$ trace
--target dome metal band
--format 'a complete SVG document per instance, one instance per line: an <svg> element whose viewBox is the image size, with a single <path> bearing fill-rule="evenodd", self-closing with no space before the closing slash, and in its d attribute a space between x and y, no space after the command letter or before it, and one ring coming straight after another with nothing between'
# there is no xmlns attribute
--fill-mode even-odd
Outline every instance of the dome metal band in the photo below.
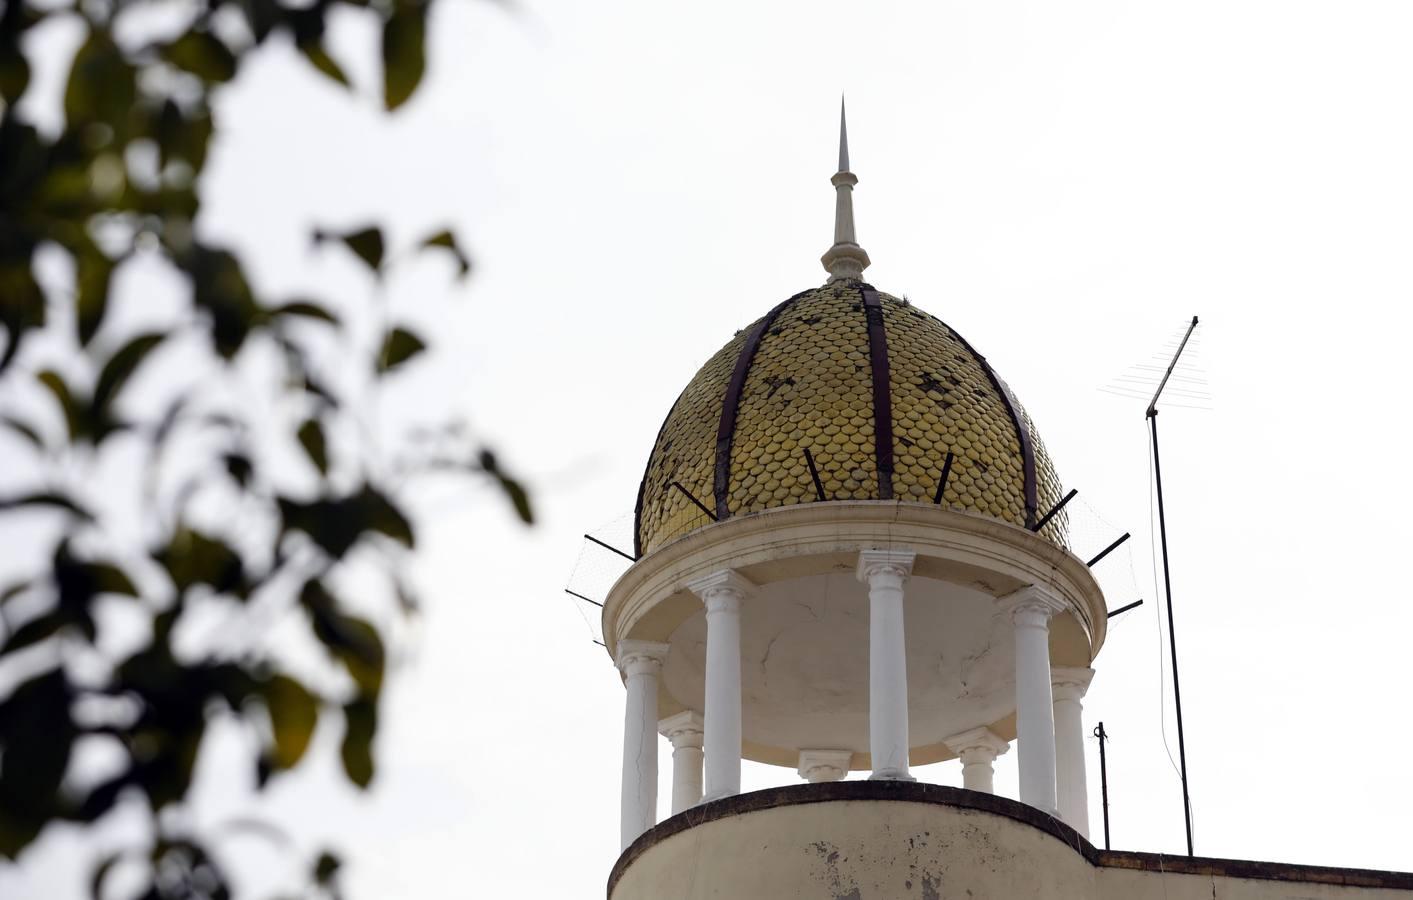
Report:
<svg viewBox="0 0 1413 900"><path fill-rule="evenodd" d="M959 333L947 326L952 335L971 353L986 374L990 382L1000 396L1009 414L1015 428L1022 456L1025 515L1026 528L1034 526L1038 517L1038 493L1034 447L1030 433L1016 401L1010 390L983 356Z"/></svg>
<svg viewBox="0 0 1413 900"><path fill-rule="evenodd" d="M714 496L717 519L722 520L730 517L729 501L730 487L730 459L741 395L753 360L763 338L780 314L799 297L808 292L801 292L778 304L763 317L749 336L738 357L724 397L716 444L714 480Z"/></svg>
<svg viewBox="0 0 1413 900"><path fill-rule="evenodd" d="M862 307L866 318L871 368L876 463L878 483L878 500L890 500L894 498L893 486L894 464L893 437L893 423L889 359L882 307L876 290L866 285L861 287Z"/></svg>

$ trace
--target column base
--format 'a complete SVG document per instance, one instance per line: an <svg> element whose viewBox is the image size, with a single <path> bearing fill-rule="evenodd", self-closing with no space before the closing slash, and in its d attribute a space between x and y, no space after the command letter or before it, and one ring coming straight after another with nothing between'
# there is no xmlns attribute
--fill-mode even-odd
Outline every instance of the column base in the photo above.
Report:
<svg viewBox="0 0 1413 900"><path fill-rule="evenodd" d="M872 773L868 780L875 781L895 781L916 782L917 779L904 771L898 770L884 770Z"/></svg>

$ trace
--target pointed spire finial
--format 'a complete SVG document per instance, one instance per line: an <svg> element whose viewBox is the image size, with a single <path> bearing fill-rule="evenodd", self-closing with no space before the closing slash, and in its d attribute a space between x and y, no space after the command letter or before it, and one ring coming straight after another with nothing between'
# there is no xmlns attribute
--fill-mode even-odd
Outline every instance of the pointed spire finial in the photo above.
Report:
<svg viewBox="0 0 1413 900"><path fill-rule="evenodd" d="M852 202L852 189L858 180L849 169L846 118L844 100L841 95L839 170L830 181L836 187L836 211L834 245L820 259L829 276L827 283L840 280L861 278L863 270L870 265L869 257L856 241Z"/></svg>
<svg viewBox="0 0 1413 900"><path fill-rule="evenodd" d="M844 96L841 95L840 139L839 158L839 171L844 172L849 171L849 162L847 138L846 113Z"/></svg>

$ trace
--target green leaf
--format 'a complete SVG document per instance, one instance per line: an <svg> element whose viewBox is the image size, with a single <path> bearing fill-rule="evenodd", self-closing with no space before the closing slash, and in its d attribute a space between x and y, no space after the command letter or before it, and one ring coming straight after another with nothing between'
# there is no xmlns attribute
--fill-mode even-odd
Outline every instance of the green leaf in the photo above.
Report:
<svg viewBox="0 0 1413 900"><path fill-rule="evenodd" d="M382 54L384 66L384 105L389 112L395 110L408 100L417 89L425 70L425 42L426 8L420 3L403 1L396 6L384 26L382 37Z"/></svg>
<svg viewBox="0 0 1413 900"><path fill-rule="evenodd" d="M110 564L96 563L89 563L84 566L93 588L95 594L106 593L125 595L134 597L138 596L137 590L126 574L118 568Z"/></svg>
<svg viewBox="0 0 1413 900"><path fill-rule="evenodd" d="M181 259L182 266L193 279L193 301L198 307L208 311L212 318L211 332L217 352L228 361L237 353L261 315L238 259L226 250L197 245L188 256Z"/></svg>
<svg viewBox="0 0 1413 900"><path fill-rule="evenodd" d="M247 455L239 453L231 453L223 456L223 462L227 472L236 483L243 488L248 486L253 473L253 464Z"/></svg>
<svg viewBox="0 0 1413 900"><path fill-rule="evenodd" d="M71 131L79 131L88 123L106 123L122 134L126 129L125 124L136 95L136 78L134 70L105 29L95 27L75 55L65 91L64 106L68 126Z"/></svg>
<svg viewBox="0 0 1413 900"><path fill-rule="evenodd" d="M94 870L90 878L90 900L102 900L103 895L102 888L108 874L114 865L122 860L122 853L113 853L104 857Z"/></svg>
<svg viewBox="0 0 1413 900"><path fill-rule="evenodd" d="M16 509L28 506L49 506L63 509L89 521L94 519L93 515L70 498L57 493L47 492L42 492L5 499L0 499L0 512Z"/></svg>
<svg viewBox="0 0 1413 900"><path fill-rule="evenodd" d="M17 353L26 333L45 324L46 316L46 298L34 276L28 259L13 260L0 258L0 324L6 332L4 349L0 356L0 372L5 371ZM8 196L28 190L26 181L43 180L51 184L57 176L53 168L46 169L46 150L40 143L33 129L27 126L0 129L0 155L6 156L5 165L0 167L0 191ZM13 157L20 157L16 165L17 172L6 171ZM86 182L83 190L86 196Z"/></svg>
<svg viewBox="0 0 1413 900"><path fill-rule="evenodd" d="M469 258L460 247L453 233L449 230L442 230L421 242L420 248L444 248L452 254L458 264L458 277L464 278L470 272L471 264Z"/></svg>
<svg viewBox="0 0 1413 900"><path fill-rule="evenodd" d="M350 85L349 80L343 70L329 54L321 41L309 41L298 44L298 49L311 64L320 72L330 79L346 87Z"/></svg>
<svg viewBox="0 0 1413 900"><path fill-rule="evenodd" d="M292 21L300 14L305 14L320 9L314 6L308 9L294 8L286 9L276 0L244 0L239 5L246 18L257 44L263 43L276 26L281 25L284 14L288 11Z"/></svg>
<svg viewBox="0 0 1413 900"><path fill-rule="evenodd" d="M243 596L248 588L242 557L225 542L192 529L183 528L176 533L169 545L156 554L156 560L163 565L177 590L183 592L198 584L208 585L217 593Z"/></svg>
<svg viewBox="0 0 1413 900"><path fill-rule="evenodd" d="M416 335L402 328L395 328L386 335L378 358L378 371L385 372L403 364L426 348L425 343Z"/></svg>
<svg viewBox="0 0 1413 900"><path fill-rule="evenodd" d="M36 376L37 380L47 388L57 401L64 415L69 438L75 440L86 434L85 421L76 401L63 378L58 373L51 370L44 370Z"/></svg>
<svg viewBox="0 0 1413 900"><path fill-rule="evenodd" d="M62 813L59 787L68 764L72 746L78 735L70 714L72 693L63 669L59 668L20 684L0 704L0 746L4 747L4 765L0 769L0 855L13 859L53 820Z"/></svg>
<svg viewBox="0 0 1413 900"><path fill-rule="evenodd" d="M306 453L321 474L327 474L328 468L327 450L324 432L320 422L312 418L305 421L298 430L298 438Z"/></svg>
<svg viewBox="0 0 1413 900"><path fill-rule="evenodd" d="M276 768L289 769L298 764L308 747L318 721L318 701L300 682L283 675L276 675L262 686L262 692L271 721L274 746L270 757Z"/></svg>
<svg viewBox="0 0 1413 900"><path fill-rule="evenodd" d="M13 430L28 439L36 449L43 450L45 446L43 439L36 429L23 421L9 415L0 415L0 424Z"/></svg>
<svg viewBox="0 0 1413 900"><path fill-rule="evenodd" d="M106 813L113 807L124 789L133 783L133 772L129 770L121 774L99 784L90 790L87 796L83 798L71 815L79 821L89 823L93 822Z"/></svg>
<svg viewBox="0 0 1413 900"><path fill-rule="evenodd" d="M502 470L495 455L490 450L482 450L480 456L480 469L495 479L502 490L515 508L517 514L524 523L533 524L533 512L527 492L521 484Z"/></svg>
<svg viewBox="0 0 1413 900"><path fill-rule="evenodd" d="M187 32L163 48L162 55L167 61L209 83L223 83L232 79L236 73L238 60L234 53L218 38L209 32L194 29Z"/></svg>
<svg viewBox="0 0 1413 900"><path fill-rule="evenodd" d="M190 785L206 724L200 708L184 708L177 711L178 720L172 723L171 728L146 735L159 748L154 757L143 765L137 774L137 780L147 794L151 806L156 810L181 801L186 795ZM165 713L172 713L171 704L163 704Z"/></svg>
<svg viewBox="0 0 1413 900"><path fill-rule="evenodd" d="M62 611L54 610L29 620L9 634L0 649L0 655L10 655L51 637L72 622L72 616Z"/></svg>
<svg viewBox="0 0 1413 900"><path fill-rule="evenodd" d="M345 772L350 780L361 788L367 788L374 774L374 763L372 755L372 743L377 729L377 708L375 700L361 697L344 706L346 726L345 734L341 744L341 756Z"/></svg>
<svg viewBox="0 0 1413 900"><path fill-rule="evenodd" d="M11 599L19 595L32 588L32 582L26 581L22 581L11 585L0 592L0 606L2 606Z"/></svg>
<svg viewBox="0 0 1413 900"><path fill-rule="evenodd" d="M203 104L191 104L187 113L174 100L168 99L149 119L149 135L158 143L160 164L164 166L175 158L187 161L195 172L199 172L203 167L207 151L213 131L213 124L209 113Z"/></svg>
<svg viewBox="0 0 1413 900"><path fill-rule="evenodd" d="M307 503L284 497L277 498L284 529L303 532L332 557L341 558L368 531L378 532L409 547L414 545L414 533L410 522L392 502L370 486L364 485L359 493L336 499L322 499Z"/></svg>
<svg viewBox="0 0 1413 900"><path fill-rule="evenodd" d="M337 240L342 242L376 273L380 271L384 256L385 246L381 230L375 225L352 232L339 234L316 230L314 237L317 243L333 240Z"/></svg>
<svg viewBox="0 0 1413 900"><path fill-rule="evenodd" d="M31 72L28 62L16 47L6 47L0 54L0 98L8 105L12 106L21 98L29 84Z"/></svg>
<svg viewBox="0 0 1413 900"><path fill-rule="evenodd" d="M383 643L375 628L366 621L343 613L334 597L322 583L312 579L301 591L300 602L310 614L312 629L315 635L343 665L363 693L376 694L381 688L386 666L386 655Z"/></svg>
<svg viewBox="0 0 1413 900"><path fill-rule="evenodd" d="M353 498L353 503L369 529L376 531L408 547L414 546L414 535L410 521L406 517L387 497L370 486L365 485L364 489Z"/></svg>
<svg viewBox="0 0 1413 900"><path fill-rule="evenodd" d="M77 321L80 343L85 346L91 341L102 322L108 305L109 290L114 264L95 247L77 255Z"/></svg>
<svg viewBox="0 0 1413 900"><path fill-rule="evenodd" d="M165 339L166 334L158 332L141 335L125 344L109 359L99 376L93 395L93 407L101 417L109 418L109 407L125 384L148 354Z"/></svg>
<svg viewBox="0 0 1413 900"><path fill-rule="evenodd" d="M339 319L327 309L311 301L298 300L287 303L269 310L270 318L300 317L327 322L335 325L339 325Z"/></svg>
<svg viewBox="0 0 1413 900"><path fill-rule="evenodd" d="M321 886L329 886L342 864L338 856L328 851L324 851L319 856L313 869L313 876L316 883Z"/></svg>

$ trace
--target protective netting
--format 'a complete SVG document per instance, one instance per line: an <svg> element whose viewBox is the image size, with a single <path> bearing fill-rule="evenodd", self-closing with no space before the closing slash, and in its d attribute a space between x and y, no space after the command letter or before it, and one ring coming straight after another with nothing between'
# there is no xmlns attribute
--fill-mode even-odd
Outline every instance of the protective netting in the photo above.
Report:
<svg viewBox="0 0 1413 900"><path fill-rule="evenodd" d="M566 599L581 617L592 640L602 645L601 607L614 583L633 563L624 554L632 554L634 518L632 513L628 512L587 532L566 586Z"/></svg>
<svg viewBox="0 0 1413 900"><path fill-rule="evenodd" d="M1070 551L1081 560L1087 562L1096 557L1129 530L1116 525L1105 518L1079 494L1074 497L1065 508L1069 518ZM1140 590L1133 563L1133 539L1128 539L1092 565L1091 570L1104 593L1108 608L1112 611L1144 598Z"/></svg>

